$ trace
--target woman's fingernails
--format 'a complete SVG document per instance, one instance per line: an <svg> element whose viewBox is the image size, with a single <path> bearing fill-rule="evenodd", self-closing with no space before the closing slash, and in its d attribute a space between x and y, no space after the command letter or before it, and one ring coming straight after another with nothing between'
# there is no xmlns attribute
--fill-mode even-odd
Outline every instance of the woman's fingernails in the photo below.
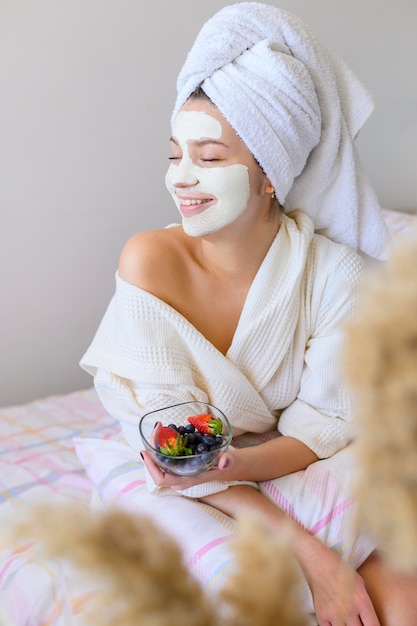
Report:
<svg viewBox="0 0 417 626"><path fill-rule="evenodd" d="M144 460L144 454L143 456L142 452L140 452L140 457L141 455L142 460Z"/></svg>
<svg viewBox="0 0 417 626"><path fill-rule="evenodd" d="M224 469L228 467L230 463L230 461L228 458L225 462L223 467Z"/></svg>

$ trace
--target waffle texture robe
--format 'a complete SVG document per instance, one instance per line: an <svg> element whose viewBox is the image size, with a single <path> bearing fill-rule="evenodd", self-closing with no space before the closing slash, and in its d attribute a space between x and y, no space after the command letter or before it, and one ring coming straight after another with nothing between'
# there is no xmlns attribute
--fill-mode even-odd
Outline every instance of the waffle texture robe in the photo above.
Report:
<svg viewBox="0 0 417 626"><path fill-rule="evenodd" d="M301 440L321 458L329 457L348 444L351 404L341 377L340 364L343 341L343 323L355 310L355 290L363 272L363 260L349 248L314 233L313 221L300 211L283 217L282 225L251 285L231 345L224 356L201 333L173 308L151 294L124 281L116 273L116 290L92 343L81 360L81 366L95 377L95 386L106 409L119 420L126 439L135 450L142 449L138 428L140 417L146 412L179 402L194 400L207 401L217 406L230 418L235 435L247 432L261 433L278 429L280 433Z"/></svg>

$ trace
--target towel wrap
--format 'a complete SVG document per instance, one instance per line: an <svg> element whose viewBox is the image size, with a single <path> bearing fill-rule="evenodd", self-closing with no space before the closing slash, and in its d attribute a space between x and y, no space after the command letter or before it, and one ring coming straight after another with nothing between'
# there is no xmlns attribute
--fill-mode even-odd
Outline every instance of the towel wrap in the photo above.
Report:
<svg viewBox="0 0 417 626"><path fill-rule="evenodd" d="M313 219L315 231L367 255L384 259L389 236L376 195L366 176L353 141L374 108L372 97L344 61L319 39L303 21L290 13L272 6L256 2L243 2L225 7L206 22L197 36L177 79L177 97L172 116L172 122L187 99L199 85L228 121L256 159L274 186L277 198L286 211L301 209Z"/></svg>

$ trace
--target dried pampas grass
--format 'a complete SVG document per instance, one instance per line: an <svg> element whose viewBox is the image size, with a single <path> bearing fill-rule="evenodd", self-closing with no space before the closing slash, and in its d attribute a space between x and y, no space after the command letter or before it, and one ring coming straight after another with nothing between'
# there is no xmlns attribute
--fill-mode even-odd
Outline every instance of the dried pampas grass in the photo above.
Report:
<svg viewBox="0 0 417 626"><path fill-rule="evenodd" d="M292 552L290 532L284 532L279 536L271 532L258 520L252 517L244 517L230 548L236 557L234 570L217 597L208 597L184 564L180 550L176 542L147 517L135 515L119 509L109 509L96 513L72 506L44 507L33 510L29 517L15 527L15 536L39 540L47 557L70 560L82 574L94 580L97 590L88 606L85 622L93 626L196 626L307 626L307 618L301 611L301 575Z"/></svg>
<svg viewBox="0 0 417 626"><path fill-rule="evenodd" d="M347 344L345 356L346 373L354 394L356 413L354 421L358 466L355 485L359 503L358 522L374 535L391 565L405 571L415 572L417 565L417 231L410 236L401 238L392 248L387 264L370 275L363 286L357 319L347 327Z"/></svg>
<svg viewBox="0 0 417 626"><path fill-rule="evenodd" d="M236 570L227 581L219 595L226 609L228 624L239 626L307 626L307 617L301 610L302 599L301 594L301 571L293 553L290 527L283 528L281 534L273 533L255 516L247 515L240 520L240 526L231 546L236 558Z"/></svg>
<svg viewBox="0 0 417 626"><path fill-rule="evenodd" d="M28 536L40 541L49 558L63 558L72 562L81 573L93 579L98 589L88 606L88 614L84 617L87 623L96 626L137 626L142 623L148 626L216 626L212 610L199 585L185 567L180 550L176 543L147 518L132 515L116 508L100 513L93 513L86 509L69 506L57 507L45 507L34 510L28 519L17 527L15 531L20 536Z"/></svg>

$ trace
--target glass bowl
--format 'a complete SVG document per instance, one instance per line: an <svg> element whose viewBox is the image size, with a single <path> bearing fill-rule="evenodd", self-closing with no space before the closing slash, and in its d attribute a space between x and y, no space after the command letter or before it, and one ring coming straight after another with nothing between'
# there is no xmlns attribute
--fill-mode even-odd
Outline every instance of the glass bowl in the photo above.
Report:
<svg viewBox="0 0 417 626"><path fill-rule="evenodd" d="M181 476L197 475L217 465L218 459L228 448L232 439L232 428L227 418L221 410L211 404L193 401L176 404L149 412L142 417L139 424L139 430L144 446L156 464L166 472ZM189 422L188 417L197 418L197 427ZM215 430L212 434L201 432L200 429L207 430ZM174 430L174 432L161 429L169 426ZM158 421L162 426L155 428Z"/></svg>

